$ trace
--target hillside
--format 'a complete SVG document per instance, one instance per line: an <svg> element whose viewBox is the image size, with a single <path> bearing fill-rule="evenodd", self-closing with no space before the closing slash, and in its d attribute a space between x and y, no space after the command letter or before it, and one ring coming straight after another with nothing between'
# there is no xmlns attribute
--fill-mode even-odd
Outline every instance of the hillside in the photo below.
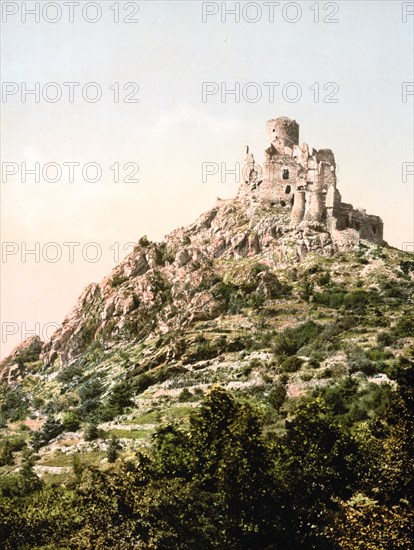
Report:
<svg viewBox="0 0 414 550"><path fill-rule="evenodd" d="M205 524L193 533L171 535L174 522L150 516L144 520L158 527L124 540L115 529L107 540L102 531L88 538L92 523L84 518L53 537L39 528L40 517L26 521L27 533L35 526L36 545L16 536L16 520L7 502L32 507L30 494L38 495L54 486L59 496L56 514L65 507L59 499L73 499L77 489L88 500L86 489L100 472L116 485L129 467L137 484L137 471L166 441L173 451L177 434L192 433L197 441L197 423L216 398L228 409L227 422L239 406L254 419L263 438L270 447L282 441L304 410L307 423L328 414L331 423L321 430L327 435L341 429L355 446L377 437L373 456L380 451L381 437L371 431L399 396L401 373L411 373L414 350L413 254L363 240L336 241L323 224L314 221L291 224L288 209L238 199L222 201L187 228L176 229L159 244L142 237L131 254L98 284L89 285L48 344L34 337L20 346L0 366L2 384L0 469L3 498L2 519L9 528L3 542L5 548L42 547L65 548L65 536L72 537L68 548L192 548L191 536L199 541L203 531L204 548L275 547L268 541L276 535L263 534L274 520L248 527L248 516L236 521L238 527L221 538L212 528L209 505L203 511ZM324 504L328 515L343 502L341 515L332 519L335 538L325 532L326 517L320 521L317 540L304 525L296 542L291 539L298 525L280 531L292 548L390 548L388 541L397 536L406 545L410 511L407 494L394 479L385 496L372 488L372 472L352 481L343 476L346 491L327 495ZM358 513L376 508L381 521L349 547L349 530L360 532ZM408 466L404 440L384 432L384 442L402 446L395 476ZM167 475L169 487L176 477L194 481L194 475L173 470L166 475L163 464L155 478ZM392 525L383 546L369 541L391 521ZM189 507L180 521L185 527L195 519ZM329 479L331 465L320 464L322 479ZM311 469L303 481L307 491L312 483ZM154 498L165 504L165 495L155 488ZM75 524L84 531L78 540L71 530ZM340 521L344 514L354 518L348 527ZM230 439L243 428L235 425L226 437ZM347 461L355 460L362 449L350 452ZM307 454L305 441L294 452ZM39 509L51 511L46 497ZM129 521L129 512L124 510L122 523ZM236 488L246 482L235 476ZM381 471L384 476L390 466L388 461ZM313 433L309 426L302 438ZM243 441L243 433L232 444ZM119 485L114 494L123 494ZM232 464L229 454L224 464Z"/></svg>

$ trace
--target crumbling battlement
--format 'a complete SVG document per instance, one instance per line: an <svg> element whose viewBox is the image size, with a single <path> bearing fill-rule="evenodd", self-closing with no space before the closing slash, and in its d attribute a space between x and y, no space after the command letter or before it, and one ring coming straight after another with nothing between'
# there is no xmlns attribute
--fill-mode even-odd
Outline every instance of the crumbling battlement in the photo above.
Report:
<svg viewBox="0 0 414 550"><path fill-rule="evenodd" d="M266 148L263 169L256 163L248 147L246 148L244 178L239 193L239 199L291 208L291 222L295 227L304 221L323 223L332 235L347 231L352 235L374 242L383 243L383 222L380 217L368 214L362 209L356 209L350 204L343 203L337 185L335 156L330 149L310 150L307 144L299 145L299 126L297 122L286 117L269 120L266 124Z"/></svg>

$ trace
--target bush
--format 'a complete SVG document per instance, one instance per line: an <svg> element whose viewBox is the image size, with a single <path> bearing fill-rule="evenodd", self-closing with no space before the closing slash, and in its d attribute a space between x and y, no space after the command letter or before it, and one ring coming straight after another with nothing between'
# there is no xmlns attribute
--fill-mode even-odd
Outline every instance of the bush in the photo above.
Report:
<svg viewBox="0 0 414 550"><path fill-rule="evenodd" d="M102 382L98 378L94 377L89 380L79 387L78 392L80 398L82 402L88 399L95 399L99 398L103 390Z"/></svg>
<svg viewBox="0 0 414 550"><path fill-rule="evenodd" d="M0 479L0 495L4 497L23 497L40 490L43 486L43 483L33 470L33 466L30 460L28 460L22 465L18 474L6 476Z"/></svg>
<svg viewBox="0 0 414 550"><path fill-rule="evenodd" d="M119 286L129 279L125 276L119 274L115 274L110 281L110 286L113 288L117 288L115 287Z"/></svg>
<svg viewBox="0 0 414 550"><path fill-rule="evenodd" d="M325 286L329 284L331 280L331 277L329 272L325 272L319 276L317 280L318 284L321 286Z"/></svg>
<svg viewBox="0 0 414 550"><path fill-rule="evenodd" d="M320 362L317 358L313 357L311 357L308 362L308 364L309 368L316 369L320 367Z"/></svg>
<svg viewBox="0 0 414 550"><path fill-rule="evenodd" d="M12 448L8 440L7 442L7 439L0 449L0 466L13 465L14 463L14 457Z"/></svg>
<svg viewBox="0 0 414 550"><path fill-rule="evenodd" d="M283 360L280 366L281 371L290 373L298 371L300 369L303 362L300 358L295 355L293 356L287 357L287 358Z"/></svg>
<svg viewBox="0 0 414 550"><path fill-rule="evenodd" d="M382 347L390 346L392 345L394 340L390 333L386 332L381 332L377 335L376 339L378 345Z"/></svg>
<svg viewBox="0 0 414 550"><path fill-rule="evenodd" d="M315 392L316 395L321 395L335 416L339 417L346 425L351 426L357 422L366 420L375 414L384 410L389 400L390 386L386 384L378 384L370 383L363 386L354 378L347 377L347 378L334 385L330 385L320 389Z"/></svg>
<svg viewBox="0 0 414 550"><path fill-rule="evenodd" d="M344 299L344 305L346 309L357 309L366 307L371 301L371 295L368 291L358 290L345 294Z"/></svg>
<svg viewBox="0 0 414 550"><path fill-rule="evenodd" d="M134 379L132 384L134 391L135 392L139 394L143 392L156 382L155 381L152 375L148 373L143 373Z"/></svg>
<svg viewBox="0 0 414 550"><path fill-rule="evenodd" d="M80 420L79 413L76 411L69 411L65 413L64 414L62 418L62 423L64 430L65 431L72 432L76 432L80 427Z"/></svg>
<svg viewBox="0 0 414 550"><path fill-rule="evenodd" d="M86 424L84 430L84 437L85 441L92 441L98 438L99 434L99 431L96 423L91 422L91 423Z"/></svg>
<svg viewBox="0 0 414 550"><path fill-rule="evenodd" d="M133 405L132 397L133 389L127 382L123 381L113 386L106 404L101 408L100 417L105 421L111 420L115 417L123 413L124 409Z"/></svg>
<svg viewBox="0 0 414 550"><path fill-rule="evenodd" d="M73 364L75 365L70 365L62 369L57 376L57 380L62 383L77 382L83 373L83 369L79 364Z"/></svg>
<svg viewBox="0 0 414 550"><path fill-rule="evenodd" d="M193 394L187 389L189 388L184 388L180 393L178 397L178 401L181 402L191 401L193 397Z"/></svg>
<svg viewBox="0 0 414 550"><path fill-rule="evenodd" d="M368 292L363 290L359 290L348 292L342 289L334 289L332 290L328 290L324 292L314 294L314 302L321 305L334 309L338 309L343 306L347 309L351 310L364 308L372 302L375 295L371 292Z"/></svg>
<svg viewBox="0 0 414 550"><path fill-rule="evenodd" d="M315 303L334 309L338 309L342 306L344 302L345 292L341 291L334 291L330 290L320 293L315 293L313 296Z"/></svg>
<svg viewBox="0 0 414 550"><path fill-rule="evenodd" d="M392 332L397 338L410 337L414 336L414 317L410 316L405 316L399 320L396 325L393 329Z"/></svg>
<svg viewBox="0 0 414 550"><path fill-rule="evenodd" d="M122 446L116 436L112 435L110 441L107 451L107 458L109 463L111 463L115 462L118 456L119 452L122 448Z"/></svg>
<svg viewBox="0 0 414 550"><path fill-rule="evenodd" d="M356 347L347 353L348 359L348 364L350 373L362 372L368 376L374 374L377 370L377 366L368 358L366 354L362 349Z"/></svg>
<svg viewBox="0 0 414 550"><path fill-rule="evenodd" d="M414 272L414 261L404 261L400 263L400 267L403 272L403 273L408 274L411 272Z"/></svg>
<svg viewBox="0 0 414 550"><path fill-rule="evenodd" d="M279 382L274 386L270 392L269 397L269 402L278 412L285 401L287 393L285 385Z"/></svg>
<svg viewBox="0 0 414 550"><path fill-rule="evenodd" d="M277 334L274 342L272 346L273 351L275 354L280 356L285 355L290 356L295 354L305 345L311 342L322 332L323 328L322 326L318 325L312 321L307 322L302 324L295 328L290 328L286 329L281 333Z"/></svg>
<svg viewBox="0 0 414 550"><path fill-rule="evenodd" d="M27 417L28 409L28 405L27 398L19 388L14 389L4 386L0 388L0 415L4 420L17 421L22 420Z"/></svg>
<svg viewBox="0 0 414 550"><path fill-rule="evenodd" d="M149 246L150 242L147 236L145 235L141 237L138 242L139 242L139 245L144 248Z"/></svg>
<svg viewBox="0 0 414 550"><path fill-rule="evenodd" d="M33 437L33 449L37 450L59 435L64 432L64 427L62 423L55 419L48 417L44 425L41 430L34 432Z"/></svg>

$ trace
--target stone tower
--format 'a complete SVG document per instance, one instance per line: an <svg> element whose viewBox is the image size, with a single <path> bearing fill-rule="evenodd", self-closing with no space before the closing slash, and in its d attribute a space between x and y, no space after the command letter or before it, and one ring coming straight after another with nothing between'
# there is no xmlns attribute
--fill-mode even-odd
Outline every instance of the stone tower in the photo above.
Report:
<svg viewBox="0 0 414 550"><path fill-rule="evenodd" d="M294 146L299 144L299 126L297 122L286 117L280 117L278 118L267 121L266 126L266 141L267 147L274 147L278 154L284 155L285 151L285 146L293 150Z"/></svg>

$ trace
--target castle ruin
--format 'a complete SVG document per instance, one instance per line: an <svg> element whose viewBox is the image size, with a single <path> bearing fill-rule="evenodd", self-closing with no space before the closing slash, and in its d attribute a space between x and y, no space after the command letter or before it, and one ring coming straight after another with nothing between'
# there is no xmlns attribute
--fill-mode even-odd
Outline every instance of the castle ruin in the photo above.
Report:
<svg viewBox="0 0 414 550"><path fill-rule="evenodd" d="M247 147L245 160L244 181L241 186L239 197L264 204L281 206L290 209L292 225L297 226L303 222L317 222L323 224L333 236L339 239L346 237L355 240L363 239L378 243L383 243L383 221L379 216L367 214L364 210L343 202L337 187L336 166L334 154L330 149L310 150L307 144L299 145L299 126L297 122L286 117L280 117L266 122L266 147L263 168L258 165Z"/></svg>

